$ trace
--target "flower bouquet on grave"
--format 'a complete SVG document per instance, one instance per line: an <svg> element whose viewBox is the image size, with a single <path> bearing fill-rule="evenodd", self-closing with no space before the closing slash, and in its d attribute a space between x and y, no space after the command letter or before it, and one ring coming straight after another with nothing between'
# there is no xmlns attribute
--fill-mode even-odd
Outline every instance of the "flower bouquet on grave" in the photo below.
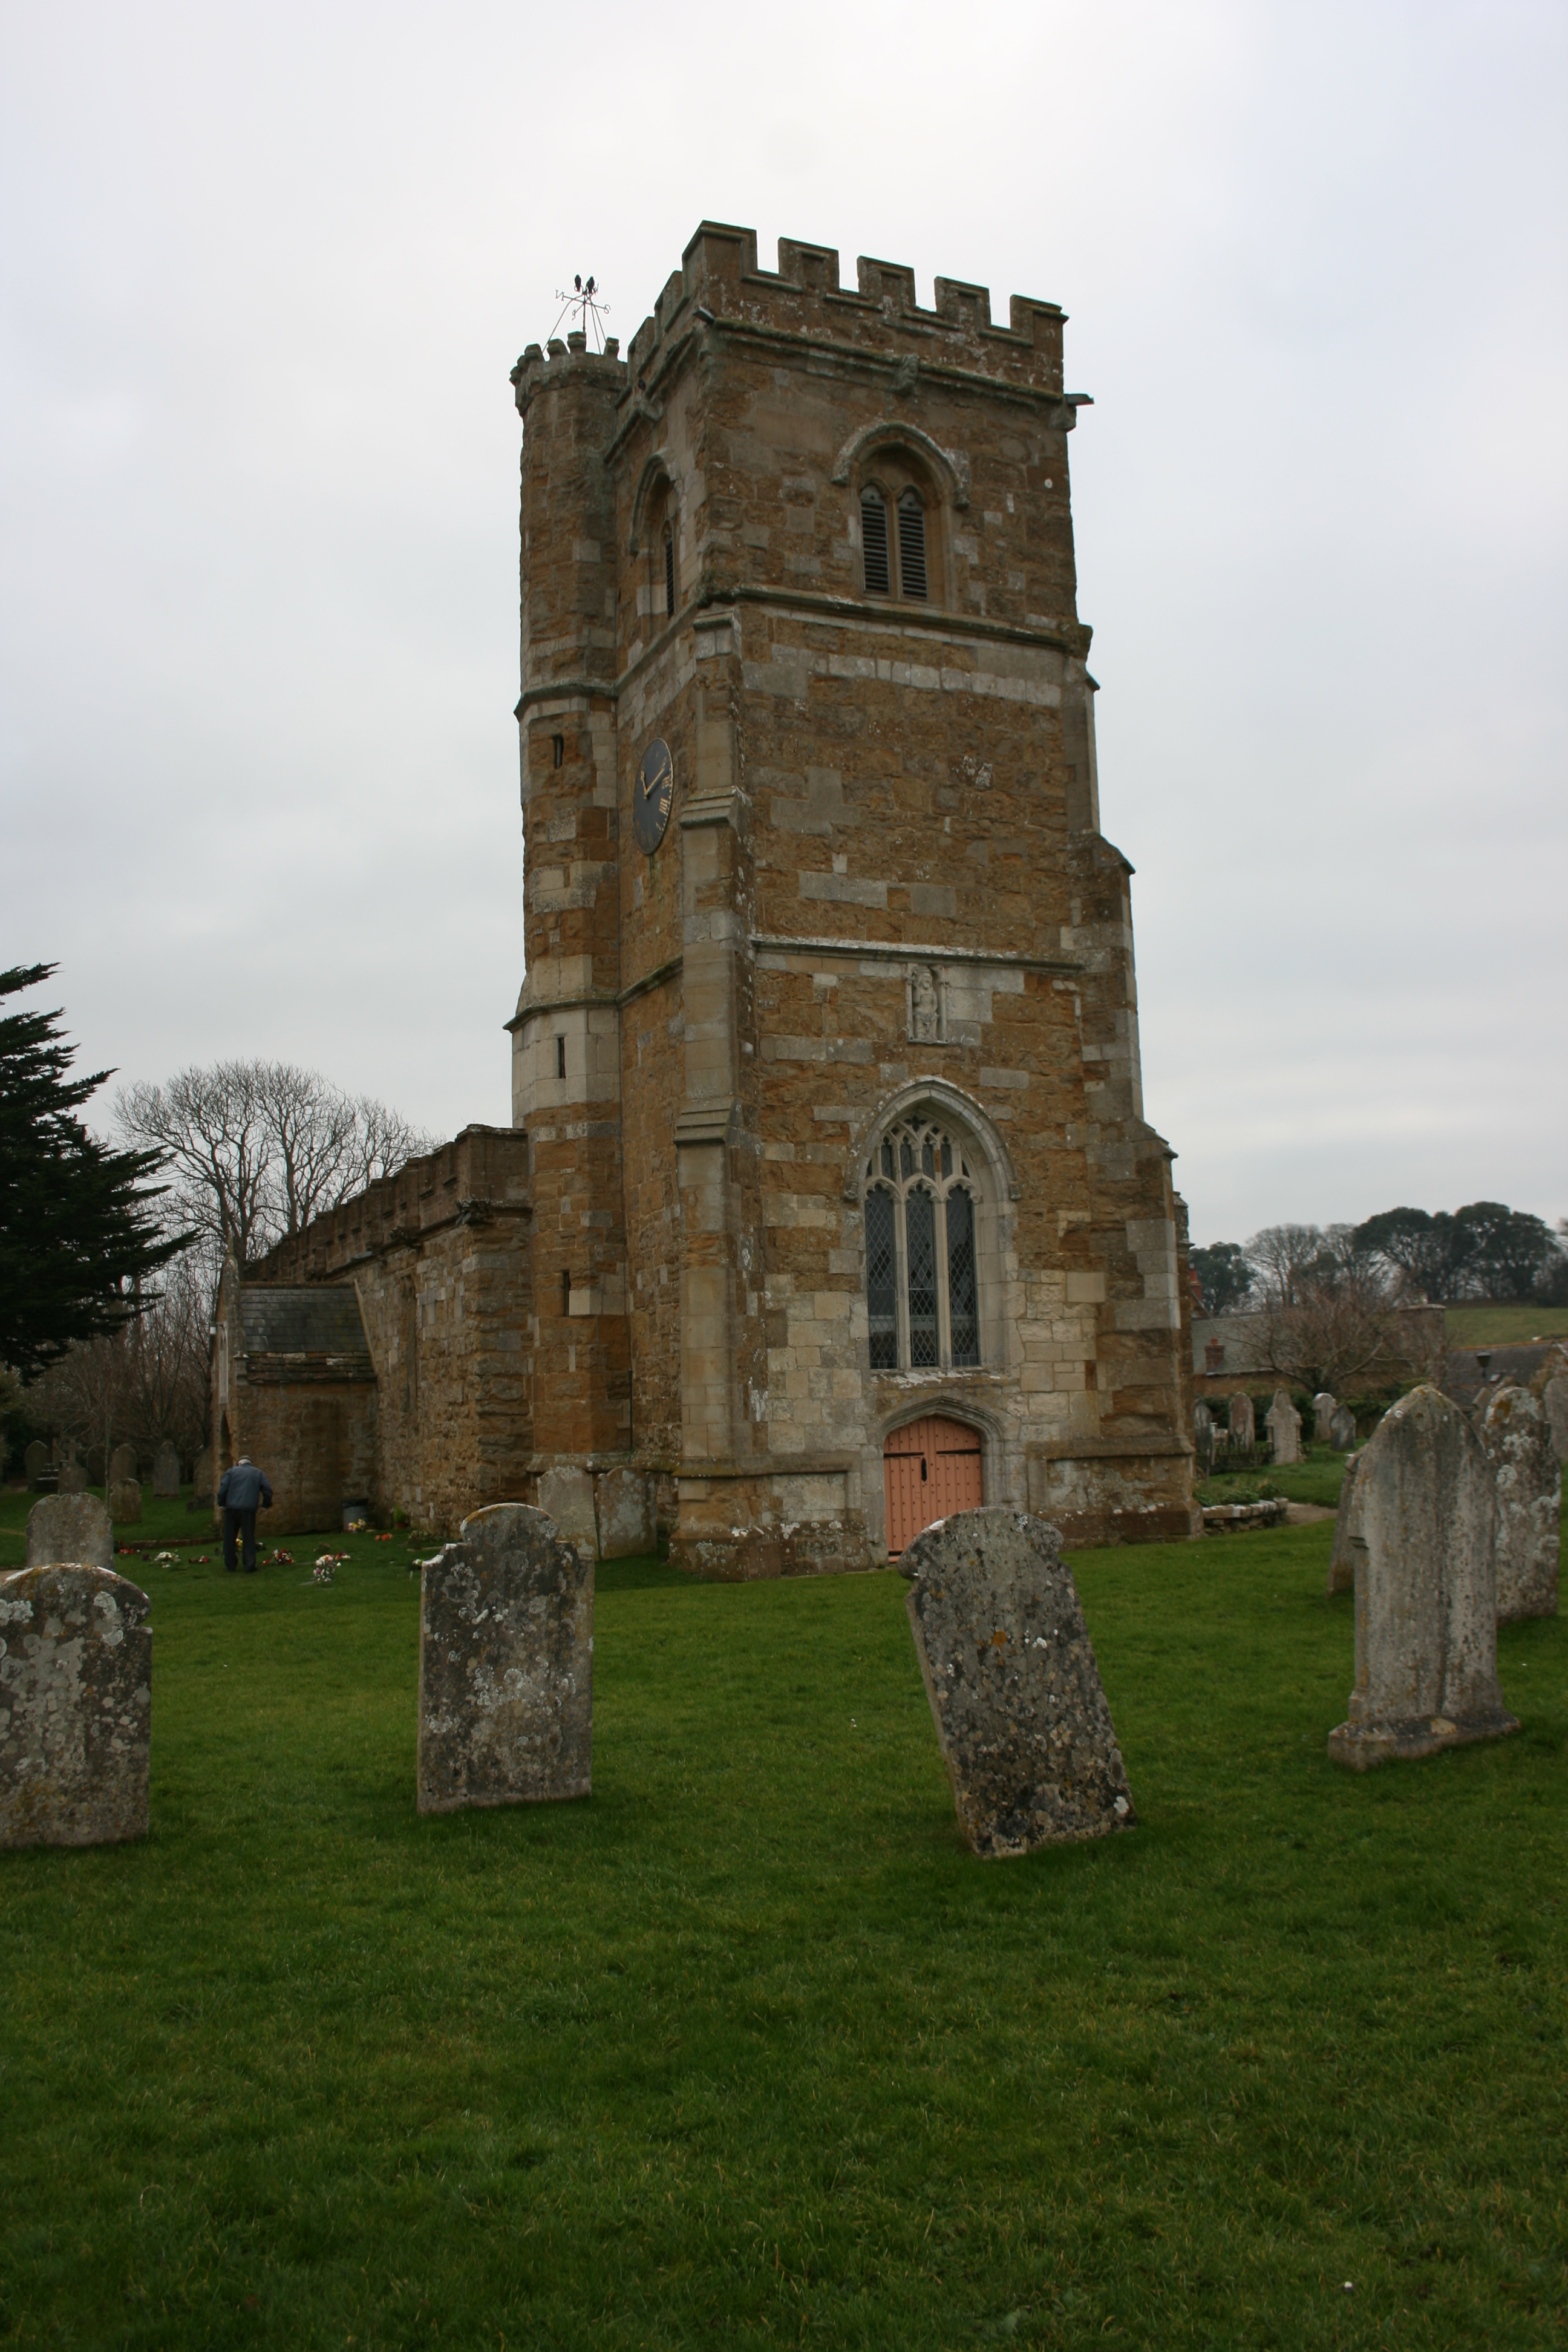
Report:
<svg viewBox="0 0 1568 2352"><path fill-rule="evenodd" d="M264 1564L268 1565L294 1565L293 1556L281 1549L276 1547Z"/></svg>
<svg viewBox="0 0 1568 2352"><path fill-rule="evenodd" d="M347 1561L351 1556L346 1553L322 1553L315 1561L313 1570L313 1580L319 1584L331 1584L334 1580L336 1567Z"/></svg>

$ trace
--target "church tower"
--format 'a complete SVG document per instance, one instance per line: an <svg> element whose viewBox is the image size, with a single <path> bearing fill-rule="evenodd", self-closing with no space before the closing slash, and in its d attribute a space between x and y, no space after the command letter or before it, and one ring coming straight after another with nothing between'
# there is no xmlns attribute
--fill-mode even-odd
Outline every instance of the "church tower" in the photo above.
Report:
<svg viewBox="0 0 1568 2352"><path fill-rule="evenodd" d="M532 1468L629 1469L658 1482L677 1557L710 1574L746 1575L875 1563L943 1511L982 1499L1044 1512L1078 1543L1194 1532L1184 1219L1165 1146L1142 1119L1127 860L1100 834L1088 629L1077 618L1060 310L1018 298L999 327L982 288L938 279L934 310L918 307L909 268L861 259L854 290L840 288L836 253L781 240L777 271L761 271L751 231L705 223L626 352L590 353L582 334L526 350L512 376L521 419L521 738L526 973L513 1022L513 1114L529 1149Z"/></svg>

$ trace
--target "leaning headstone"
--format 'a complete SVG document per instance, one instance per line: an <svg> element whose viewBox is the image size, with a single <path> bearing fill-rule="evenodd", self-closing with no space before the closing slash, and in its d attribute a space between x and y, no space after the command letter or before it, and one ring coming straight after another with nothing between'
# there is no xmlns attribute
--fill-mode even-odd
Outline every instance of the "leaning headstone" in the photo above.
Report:
<svg viewBox="0 0 1568 2352"><path fill-rule="evenodd" d="M155 1454L153 1480L153 1490L155 1496L164 1498L178 1498L181 1484L179 1454L171 1443L160 1445Z"/></svg>
<svg viewBox="0 0 1568 2352"><path fill-rule="evenodd" d="M136 1450L127 1443L121 1443L113 1449L109 1461L109 1481L113 1484L134 1480L138 1477L139 1459Z"/></svg>
<svg viewBox="0 0 1568 2352"><path fill-rule="evenodd" d="M1229 1399L1228 1424L1231 1447L1250 1449L1255 1445L1255 1415L1250 1395L1239 1391Z"/></svg>
<svg viewBox="0 0 1568 2352"><path fill-rule="evenodd" d="M1314 1442L1321 1444L1331 1444L1331 1418L1336 1409L1337 1401L1331 1393L1325 1391L1316 1393L1312 1400L1314 1414Z"/></svg>
<svg viewBox="0 0 1568 2352"><path fill-rule="evenodd" d="M1328 1577L1327 1590L1330 1596L1354 1590L1354 1562L1351 1544L1356 1529L1352 1513L1357 1468L1361 1458L1358 1454L1350 1454L1345 1459Z"/></svg>
<svg viewBox="0 0 1568 2352"><path fill-rule="evenodd" d="M528 1506L507 1504L482 1509L462 1522L460 1538L424 1563L422 1572L416 1801L421 1813L587 1796L591 1788L594 1571L545 1514Z"/></svg>
<svg viewBox="0 0 1568 2352"><path fill-rule="evenodd" d="M1431 1385L1421 1385L1401 1399L1385 1415L1360 1455L1350 1541L1355 1563L1356 1676L1347 1719L1328 1737L1331 1759L1360 1770L1393 1759L1424 1756L1456 1744L1502 1736L1521 1727L1503 1705L1496 1666L1496 1597L1492 1554L1493 1483L1484 1452L1463 1412Z"/></svg>
<svg viewBox="0 0 1568 2352"><path fill-rule="evenodd" d="M1194 1406L1194 1442L1197 1459L1204 1465L1205 1475L1212 1473L1215 1452L1215 1435L1213 1413L1205 1400L1198 1399Z"/></svg>
<svg viewBox="0 0 1568 2352"><path fill-rule="evenodd" d="M657 1549L653 1480L646 1474L625 1467L602 1474L594 1480L598 1557L605 1560L651 1555Z"/></svg>
<svg viewBox="0 0 1568 2352"><path fill-rule="evenodd" d="M135 1479L123 1479L110 1483L108 1493L109 1506L113 1520L118 1524L138 1523L142 1516L142 1488Z"/></svg>
<svg viewBox="0 0 1568 2352"><path fill-rule="evenodd" d="M570 1465L541 1473L538 1488L539 1508L552 1520L562 1538L574 1546L583 1563L591 1567L596 1555L597 1535L594 1504L594 1480L588 1472Z"/></svg>
<svg viewBox="0 0 1568 2352"><path fill-rule="evenodd" d="M109 1569L76 1564L30 1566L0 1580L0 1849L115 1843L146 1836L148 1827L152 1647L150 1604L144 1592Z"/></svg>
<svg viewBox="0 0 1568 2352"><path fill-rule="evenodd" d="M78 1496L86 1493L88 1483L87 1472L84 1465L79 1462L68 1460L60 1465L57 1475L57 1492L62 1495Z"/></svg>
<svg viewBox="0 0 1568 2352"><path fill-rule="evenodd" d="M1342 1403L1332 1412L1330 1423L1329 1442L1335 1450L1347 1453L1355 1447L1357 1433L1354 1414L1347 1405Z"/></svg>
<svg viewBox="0 0 1568 2352"><path fill-rule="evenodd" d="M1494 1475L1496 1502L1493 1545L1498 1619L1501 1622L1558 1613L1562 1472L1545 1405L1527 1389L1509 1383L1492 1396L1481 1432L1481 1443Z"/></svg>
<svg viewBox="0 0 1568 2352"><path fill-rule="evenodd" d="M26 1447L24 1454L24 1468L28 1486L37 1489L40 1479L51 1467L49 1451L41 1440L34 1440Z"/></svg>
<svg viewBox="0 0 1568 2352"><path fill-rule="evenodd" d="M1060 1533L1042 1519L994 1507L955 1515L926 1528L905 1550L899 1565L910 1584L906 1607L961 1826L973 1852L986 1856L1018 1855L1044 1843L1088 1839L1136 1824L1131 1792L1071 1572L1059 1557Z"/></svg>
<svg viewBox="0 0 1568 2352"><path fill-rule="evenodd" d="M26 1567L64 1563L111 1568L114 1553L110 1512L98 1496L83 1493L79 1496L46 1496L31 1507L26 1525Z"/></svg>
<svg viewBox="0 0 1568 2352"><path fill-rule="evenodd" d="M1302 1418L1287 1391L1281 1388L1276 1391L1265 1421L1272 1440L1274 1462L1278 1465L1298 1463L1301 1460L1300 1439Z"/></svg>

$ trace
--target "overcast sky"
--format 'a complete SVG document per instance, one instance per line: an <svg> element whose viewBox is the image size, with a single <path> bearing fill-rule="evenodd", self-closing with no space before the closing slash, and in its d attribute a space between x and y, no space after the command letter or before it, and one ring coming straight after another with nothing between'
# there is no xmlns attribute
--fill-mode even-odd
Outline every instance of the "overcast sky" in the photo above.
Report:
<svg viewBox="0 0 1568 2352"><path fill-rule="evenodd" d="M517 782L515 355L555 324L554 289L595 270L626 341L704 215L805 239L911 264L924 301L938 273L1065 305L1070 387L1094 395L1071 445L1082 614L1096 629L1103 826L1132 862L1148 1115L1174 1145L1196 1242L1485 1197L1568 1214L1564 229L1566 9L1555 5L1138 5L688 6L90 5L0 7L0 787L7 961L58 961L54 991L89 1063L144 1079L231 1053L302 1061L439 1130L510 1118L508 1019L521 979L521 853Z"/></svg>

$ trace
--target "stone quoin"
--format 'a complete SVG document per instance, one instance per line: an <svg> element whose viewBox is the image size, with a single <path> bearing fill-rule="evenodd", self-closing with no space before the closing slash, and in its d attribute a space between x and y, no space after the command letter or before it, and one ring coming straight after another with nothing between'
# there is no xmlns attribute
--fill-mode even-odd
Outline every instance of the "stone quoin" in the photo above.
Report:
<svg viewBox="0 0 1568 2352"><path fill-rule="evenodd" d="M875 1565L928 1518L898 1433L920 1422L990 1505L1045 1514L1077 1544L1194 1535L1186 1221L1166 1145L1143 1118L1128 862L1101 832L1088 630L1078 615L1067 450L1083 398L1064 389L1061 310L1018 297L1001 324L984 288L942 279L922 309L909 268L864 259L846 288L836 252L782 239L777 270L761 269L752 231L707 222L624 353L575 334L525 351L511 376L521 423L521 775L525 975L512 1020L512 1131L474 1128L225 1279L213 1363L220 1460L243 1446L269 1469L285 1528L336 1485L440 1531L484 1503L544 1499L542 1481L577 1473L574 1541L657 1514L688 1568L729 1578ZM334 1295L335 1332L312 1343L304 1304L268 1322L258 1299Z"/></svg>

